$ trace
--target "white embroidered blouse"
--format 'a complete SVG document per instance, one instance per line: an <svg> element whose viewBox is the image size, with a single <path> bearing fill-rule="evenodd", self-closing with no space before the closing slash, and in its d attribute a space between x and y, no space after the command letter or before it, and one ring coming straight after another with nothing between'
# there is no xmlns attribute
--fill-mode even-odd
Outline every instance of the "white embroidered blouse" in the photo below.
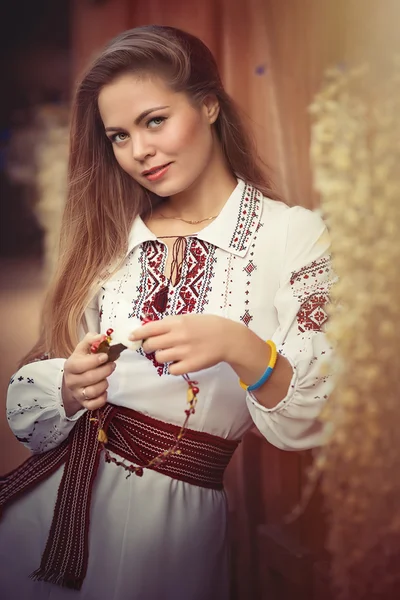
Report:
<svg viewBox="0 0 400 600"><path fill-rule="evenodd" d="M330 266L328 233L320 217L301 207L288 207L282 203L268 199L252 187L240 181L216 220L196 234L188 237L180 281L174 287L163 275L167 257L167 248L146 226L140 217L135 220L129 239L129 249L124 264L104 285L85 312L85 330L104 333L119 318L142 317L149 312L155 320L167 315L191 313L214 314L243 323L263 339L272 339L293 367L293 376L286 396L272 409L265 408L251 395L243 391L233 370L225 363L192 375L199 383L200 392L196 413L189 421L189 427L232 439L239 439L254 423L268 441L282 449L297 450L314 447L321 442L322 427L317 418L330 390L331 379L322 368L332 351L322 329L327 319L326 307L330 288L335 279ZM68 419L65 415L61 393L64 359L56 358L26 365L12 377L8 392L7 415L10 426L19 440L34 452L46 451L61 442L68 434L83 411ZM131 407L159 419L181 425L186 405L186 385L182 378L169 375L167 366L156 362L154 357L139 350L123 352L109 381L108 399L114 404ZM156 300L161 289L166 293L164 307L159 307Z"/></svg>

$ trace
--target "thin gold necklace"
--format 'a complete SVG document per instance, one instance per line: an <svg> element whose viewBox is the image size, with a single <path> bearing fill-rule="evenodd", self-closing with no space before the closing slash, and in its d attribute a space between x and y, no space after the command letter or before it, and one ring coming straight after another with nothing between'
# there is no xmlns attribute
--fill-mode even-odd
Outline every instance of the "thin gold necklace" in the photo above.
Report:
<svg viewBox="0 0 400 600"><path fill-rule="evenodd" d="M178 220L184 222L188 224L195 225L200 224L204 222L209 221L216 219L218 215L199 220L189 220L179 217L175 216L171 216L169 217L164 215L160 213L158 217L157 218L161 219L165 219Z"/></svg>

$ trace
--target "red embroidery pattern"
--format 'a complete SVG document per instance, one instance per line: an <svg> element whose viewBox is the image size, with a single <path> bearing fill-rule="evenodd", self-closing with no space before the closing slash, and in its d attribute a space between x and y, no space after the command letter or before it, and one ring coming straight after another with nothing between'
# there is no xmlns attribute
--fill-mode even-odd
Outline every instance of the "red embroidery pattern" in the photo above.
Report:
<svg viewBox="0 0 400 600"><path fill-rule="evenodd" d="M251 275L253 271L257 268L254 264L253 260L250 260L244 269L248 275Z"/></svg>
<svg viewBox="0 0 400 600"><path fill-rule="evenodd" d="M231 239L229 247L235 250L241 251L247 248L249 241L256 230L259 223L263 198L262 194L252 186L246 185L242 194L236 227Z"/></svg>
<svg viewBox="0 0 400 600"><path fill-rule="evenodd" d="M290 283L293 289L293 294L299 301L301 305L297 315L298 327L300 332L311 331L321 331L328 319L328 315L326 311L326 305L329 301L329 292L334 279L331 272L330 258L324 258L319 260L315 261L296 272L292 272Z"/></svg>
<svg viewBox="0 0 400 600"><path fill-rule="evenodd" d="M312 330L317 331L321 331L328 318L328 316L324 308L329 300L329 296L325 293L311 295L308 300L303 303L297 316L298 324L300 332L308 331Z"/></svg>
<svg viewBox="0 0 400 600"><path fill-rule="evenodd" d="M168 286L168 282L163 273L165 268L166 260L166 254L163 245L156 241L150 241L146 243L145 248L142 252L142 280L138 288L139 295L138 304L143 304L139 313L135 312L137 317L149 316L153 321L162 318L162 313L157 310L157 304L154 302L157 296Z"/></svg>
<svg viewBox="0 0 400 600"><path fill-rule="evenodd" d="M246 275L246 289L245 294L246 298L244 302L246 307L244 313L240 316L240 320L248 327L253 319L254 318L249 309L250 302L249 298L251 286L251 277L253 272L257 270L257 267L254 263L254 251L256 244L258 233L263 225L260 220L257 226L255 234L250 248L249 259L243 269Z"/></svg>
<svg viewBox="0 0 400 600"><path fill-rule="evenodd" d="M202 313L208 301L206 296L211 289L210 282L214 274L214 266L216 259L214 255L216 248L203 241L193 237L188 245L186 259L185 279L182 276L182 285L178 290L176 297L171 299L171 308L173 314Z"/></svg>
<svg viewBox="0 0 400 600"><path fill-rule="evenodd" d="M248 327L250 323L253 319L253 317L250 313L249 310L246 309L243 316L241 316L241 321Z"/></svg>
<svg viewBox="0 0 400 600"><path fill-rule="evenodd" d="M214 275L215 253L215 247L194 237L187 239L186 253L182 267L182 274L181 279L174 287L164 275L166 259L165 245L156 240L147 242L143 245L140 258L142 277L137 289L138 295L134 303L132 315L141 318L148 315L152 320L158 320L167 315L178 315L190 313L202 313L208 302L207 295L211 289L210 282ZM168 374L168 366L157 362L154 354L146 354L140 349L141 354L152 361L159 375ZM157 302L161 294L167 296L163 303Z"/></svg>

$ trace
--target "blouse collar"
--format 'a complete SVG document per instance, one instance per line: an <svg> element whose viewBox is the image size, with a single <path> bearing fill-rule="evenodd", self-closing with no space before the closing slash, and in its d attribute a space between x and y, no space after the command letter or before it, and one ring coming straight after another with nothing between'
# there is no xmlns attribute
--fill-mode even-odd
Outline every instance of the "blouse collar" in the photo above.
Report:
<svg viewBox="0 0 400 600"><path fill-rule="evenodd" d="M196 234L192 236L211 244L237 256L245 256L250 246L259 224L262 210L262 203L263 197L262 193L239 178L238 183L216 219L210 224ZM129 236L128 247L128 254L137 246L147 241L156 240L156 235L151 232L140 217L136 217Z"/></svg>

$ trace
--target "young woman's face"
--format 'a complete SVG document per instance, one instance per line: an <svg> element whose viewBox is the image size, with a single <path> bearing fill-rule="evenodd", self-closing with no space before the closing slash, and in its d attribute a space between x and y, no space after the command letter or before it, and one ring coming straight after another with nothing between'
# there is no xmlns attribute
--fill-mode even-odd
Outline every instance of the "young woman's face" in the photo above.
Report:
<svg viewBox="0 0 400 600"><path fill-rule="evenodd" d="M216 101L208 101L198 108L191 103L186 94L173 92L162 79L157 77L139 77L128 73L104 87L99 94L98 105L106 134L112 144L115 157L122 169L144 187L162 197L171 196L181 192L193 185L206 171L212 157L214 140L211 126L218 116L218 105Z"/></svg>

